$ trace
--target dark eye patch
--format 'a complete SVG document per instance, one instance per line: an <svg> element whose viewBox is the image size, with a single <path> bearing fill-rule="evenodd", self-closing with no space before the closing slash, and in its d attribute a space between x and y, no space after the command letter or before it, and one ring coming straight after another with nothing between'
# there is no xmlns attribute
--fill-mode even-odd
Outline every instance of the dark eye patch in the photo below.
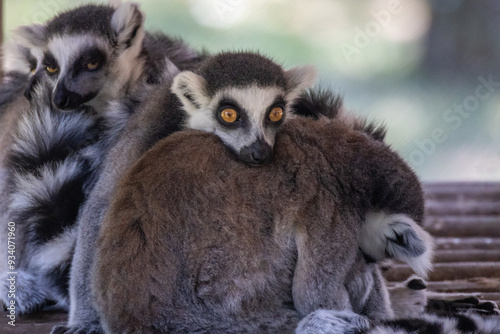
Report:
<svg viewBox="0 0 500 334"><path fill-rule="evenodd" d="M100 69L104 63L106 59L105 54L99 48L95 47L86 50L77 58L74 64L74 68L75 74L82 70L87 70L87 64L94 63L98 62L98 67L94 69L94 71Z"/></svg>
<svg viewBox="0 0 500 334"><path fill-rule="evenodd" d="M285 107L286 109L286 101L284 97L282 96L277 96L274 101L270 106L267 111L267 115L265 119L266 125L269 124L273 126L278 126L282 124L283 123L286 116ZM271 113L272 109L278 107L282 108L284 113L283 117L279 121L275 122L271 122L269 119L269 114Z"/></svg>
<svg viewBox="0 0 500 334"><path fill-rule="evenodd" d="M248 115L244 108L241 108L238 103L234 100L230 98L222 98L219 102L217 107L215 110L216 115L215 116L219 123L224 126L231 129L241 128L248 124ZM225 122L221 119L221 112L227 108L231 108L237 111L240 119L233 123L229 123Z"/></svg>
<svg viewBox="0 0 500 334"><path fill-rule="evenodd" d="M44 54L43 65L46 67L58 68L58 63L51 53L48 53L48 52Z"/></svg>

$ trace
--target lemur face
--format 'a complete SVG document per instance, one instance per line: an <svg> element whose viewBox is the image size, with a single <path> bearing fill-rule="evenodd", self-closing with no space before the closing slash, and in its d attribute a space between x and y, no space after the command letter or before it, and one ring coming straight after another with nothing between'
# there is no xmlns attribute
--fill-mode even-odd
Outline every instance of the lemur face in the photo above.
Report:
<svg viewBox="0 0 500 334"><path fill-rule="evenodd" d="M83 104L86 104L100 95L105 95L111 87L105 85L113 81L112 74L110 70L113 64L113 51L107 40L87 34L85 35L77 35L57 36L49 41L43 59L43 73L37 73L37 75L45 75L53 88L52 100L54 105L59 108L65 110L74 109Z"/></svg>
<svg viewBox="0 0 500 334"><path fill-rule="evenodd" d="M126 2L115 8L104 5L86 5L61 14L57 16L45 25L38 28L39 34L28 33L24 34L41 50L40 64L37 68L27 93L34 88L41 79L48 82L52 92L52 101L55 106L64 110L72 110L84 104L93 106L99 111L106 101L119 97L120 93L126 91L128 84L139 76L142 66L139 55L142 49L142 42L144 37L143 16L136 4Z"/></svg>
<svg viewBox="0 0 500 334"><path fill-rule="evenodd" d="M235 152L242 161L251 165L257 165L264 164L270 161L273 155L273 148L276 134L280 126L285 121L288 110L288 104L286 100L286 92L277 87L260 87L256 85L245 87L231 87L216 93L206 108L201 108L189 118L187 126L193 129L197 129L214 133L230 148Z"/></svg>
<svg viewBox="0 0 500 334"><path fill-rule="evenodd" d="M285 71L278 65L259 55L250 53L223 53L212 58L205 62L198 74L188 71L182 72L174 78L172 89L182 103L187 115L186 127L216 134L238 157L242 162L255 166L271 162L276 134L290 113L290 109L298 95L315 81L315 71L310 67L298 67Z"/></svg>

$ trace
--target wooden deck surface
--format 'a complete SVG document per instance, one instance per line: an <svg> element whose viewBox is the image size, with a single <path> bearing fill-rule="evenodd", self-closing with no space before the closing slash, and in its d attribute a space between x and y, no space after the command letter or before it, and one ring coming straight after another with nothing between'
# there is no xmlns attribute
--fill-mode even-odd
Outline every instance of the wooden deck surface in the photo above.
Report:
<svg viewBox="0 0 500 334"><path fill-rule="evenodd" d="M436 252L434 269L430 276L429 289L439 292L481 292L485 299L494 301L500 305L500 183L436 183L425 185L426 199L426 219L424 226L436 239ZM397 282L407 278L411 271L406 265L395 265L385 276L390 281Z"/></svg>
<svg viewBox="0 0 500 334"><path fill-rule="evenodd" d="M436 237L436 248L435 269L430 277L429 289L438 292L481 292L484 299L494 301L500 304L500 183L437 183L425 185L427 217L425 223L425 228ZM67 314L59 312L43 312L27 317L20 317L16 319L16 327L7 326L7 313L3 311L0 315L0 334L28 334L49 333L51 328L55 325L66 323ZM406 265L397 264L385 274L389 282L403 281L412 273Z"/></svg>

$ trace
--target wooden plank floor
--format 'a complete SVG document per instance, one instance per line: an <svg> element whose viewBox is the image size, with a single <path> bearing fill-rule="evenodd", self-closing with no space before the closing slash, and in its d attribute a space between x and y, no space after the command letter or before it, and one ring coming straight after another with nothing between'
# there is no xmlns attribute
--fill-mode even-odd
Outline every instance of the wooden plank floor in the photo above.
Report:
<svg viewBox="0 0 500 334"><path fill-rule="evenodd" d="M0 334L49 334L53 326L66 324L67 319L67 313L54 311L45 311L33 315L21 317L16 317L15 327L6 324L9 320L7 312L1 312L0 317L1 321L0 326Z"/></svg>
<svg viewBox="0 0 500 334"><path fill-rule="evenodd" d="M484 295L484 299L492 300L500 304L500 183L441 183L425 185L427 218L425 222L425 228L436 237L436 250L435 269L430 277L429 289L438 292L480 292ZM59 312L43 312L27 317L16 318L16 327L7 326L7 313L3 311L0 315L0 334L28 334L49 333L51 328L55 325L66 323L67 314ZM390 282L404 281L412 272L406 265L396 265L385 274Z"/></svg>
<svg viewBox="0 0 500 334"><path fill-rule="evenodd" d="M426 220L424 224L426 230L436 237L436 253L434 270L430 276L429 289L438 292L482 292L485 298L500 304L500 183L438 183L425 185L426 197ZM385 276L390 281L397 282L407 278L411 271L406 265L395 265Z"/></svg>

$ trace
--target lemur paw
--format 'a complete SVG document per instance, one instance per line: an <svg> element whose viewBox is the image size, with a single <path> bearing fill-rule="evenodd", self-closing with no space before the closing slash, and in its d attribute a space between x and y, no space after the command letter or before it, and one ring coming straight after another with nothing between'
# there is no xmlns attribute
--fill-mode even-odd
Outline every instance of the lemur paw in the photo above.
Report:
<svg viewBox="0 0 500 334"><path fill-rule="evenodd" d="M50 334L102 334L104 333L100 325L96 324L91 324L87 325L83 325L63 326L55 326L52 330Z"/></svg>
<svg viewBox="0 0 500 334"><path fill-rule="evenodd" d="M15 282L15 310L16 314L20 315L34 313L44 308L47 303L47 298L43 291L39 290L35 278L31 275L20 271L17 276L2 275L1 280L3 285L0 289L3 295L7 296L7 292L11 289L10 282ZM4 301L4 308L9 306L9 301Z"/></svg>
<svg viewBox="0 0 500 334"><path fill-rule="evenodd" d="M368 319L351 311L337 311L320 309L311 313L301 320L298 325L295 332L297 334L334 334L338 333L351 334L358 334L368 329L370 325Z"/></svg>

